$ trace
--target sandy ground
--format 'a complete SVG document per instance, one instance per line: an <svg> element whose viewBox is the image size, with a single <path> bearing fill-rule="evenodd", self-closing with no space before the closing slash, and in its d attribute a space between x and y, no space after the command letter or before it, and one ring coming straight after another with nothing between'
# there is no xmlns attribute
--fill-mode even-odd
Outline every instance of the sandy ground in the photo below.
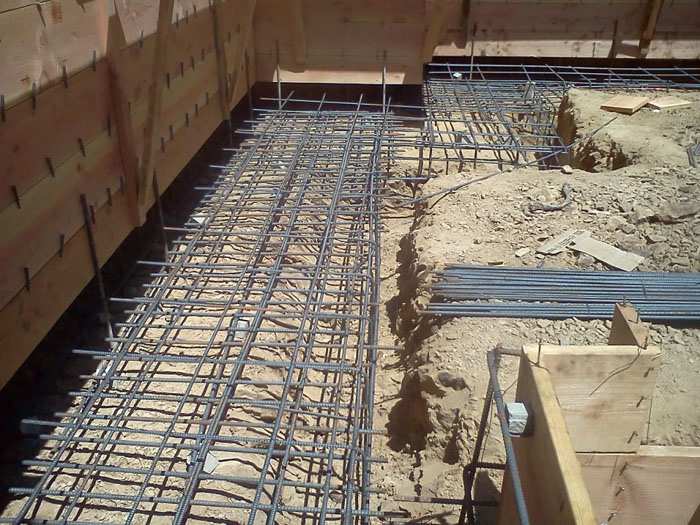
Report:
<svg viewBox="0 0 700 525"><path fill-rule="evenodd" d="M685 148L699 128L700 96L690 94L695 103L689 108L660 113L645 109L632 116L621 115L592 141L596 146L578 151L573 163L598 173L576 169L569 175L558 170L510 169L431 203L432 207L407 213L405 208L391 208L401 199L388 200L383 238L383 273L382 296L386 306L382 318L382 345L402 345L402 353L383 353L377 383L377 425L388 433L376 439L389 464L377 466L375 481L387 494L378 498L382 509L407 511L416 523L457 523L458 507L401 501L416 496L462 498L462 469L470 461L488 379L485 353L499 344L513 348L538 341L555 344L606 344L609 331L609 321L487 319L461 318L438 322L420 316L421 307L430 300L427 288L436 269L453 262L527 267L538 266L604 270L605 266L591 258L568 251L553 257L536 254L538 245L572 228L589 230L594 237L646 257L639 270L700 271L700 214L693 204L700 202L700 170L689 168ZM662 348L663 364L654 395L646 444L700 446L700 329L653 324L650 339ZM585 135L614 116L596 109L611 94L574 90L562 106L576 124L568 139ZM426 195L496 171L488 166L457 173L452 164L449 173L439 168L417 192ZM561 202L564 182L573 188L573 203L560 212L529 212L532 202ZM480 476L476 492L484 498L498 497L499 477ZM492 423L485 458L503 459L500 433ZM611 172L606 169L609 158L600 153L591 161L591 151L604 152L612 142L624 165ZM506 361L501 382L512 395L517 363ZM687 216L668 221L667 213L680 207L693 208ZM407 163L397 167L398 173L415 174L415 166ZM492 523L493 514L482 512L479 523ZM395 187L391 190L412 197L412 189Z"/></svg>
<svg viewBox="0 0 700 525"><path fill-rule="evenodd" d="M695 103L688 108L655 113L647 108L631 116L621 116L575 150L572 173L566 175L559 170L539 171L533 168L501 171L483 164L458 173L454 162L447 173L444 166L436 163L428 181L415 188L393 180L388 191L383 212L380 346L376 388L374 455L387 461L373 464L374 487L380 492L372 499L381 510L404 512L415 523L456 524L459 507L406 501L414 498L463 497L462 469L470 460L488 380L486 352L499 344L514 349L533 342L560 344L599 344L607 342L610 322L569 320L564 321L462 318L438 321L419 315L429 298L428 287L436 270L449 263L560 267L601 270L605 267L591 258L570 252L544 257L534 251L543 242L573 228L589 230L594 237L646 257L639 270L700 271L700 210L692 211L700 199L700 170L689 169L685 149L700 133L700 94L681 94ZM656 324L651 329L652 342L661 346L664 360L654 398L646 442L651 444L700 446L700 329ZM572 90L559 112L559 130L567 143L593 131L615 116L597 109L612 93ZM407 201L488 174L493 176L440 199L430 199L431 207L403 205ZM560 201L564 182L572 186L572 204L560 212L530 212L531 204ZM500 484L498 475L478 477L477 494L484 499L497 497ZM492 421L484 459L503 460L500 433ZM517 362L508 359L503 366L501 382L508 396L513 394ZM238 467L221 456L227 473L256 476L255 463ZM242 422L269 422L269 413L253 407L243 413ZM206 518L225 522L246 516L209 509ZM402 162L394 166L393 175L415 176L416 163ZM181 454L163 459L162 468L183 467L188 458ZM275 390L243 392L255 399L274 399ZM178 492L179 480L159 490L166 495ZM673 220L664 219L680 208L688 214ZM481 512L480 523L492 523L493 513ZM291 490L285 496L291 504L300 500ZM250 437L258 436L260 431L251 424ZM149 457L136 457L146 466ZM197 426L193 423L180 430L188 431ZM232 421L241 414L229 414Z"/></svg>

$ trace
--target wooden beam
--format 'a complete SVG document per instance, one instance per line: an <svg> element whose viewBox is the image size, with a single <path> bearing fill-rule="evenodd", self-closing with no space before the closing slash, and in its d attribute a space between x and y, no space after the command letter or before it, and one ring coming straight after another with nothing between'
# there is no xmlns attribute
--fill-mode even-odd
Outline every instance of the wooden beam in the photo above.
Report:
<svg viewBox="0 0 700 525"><path fill-rule="evenodd" d="M648 345L649 332L649 328L648 324L642 322L637 311L633 306L629 305L616 304L613 317L611 329L608 341L608 345L631 345L644 348Z"/></svg>
<svg viewBox="0 0 700 525"><path fill-rule="evenodd" d="M534 422L532 435L514 438L513 443L525 496L530 522L534 524L584 525L596 525L593 508L581 474L581 468L573 448L564 418L558 402L548 369L538 365L524 352L520 360L516 400L525 403ZM506 525L519 523L509 476L505 476L497 524Z"/></svg>
<svg viewBox="0 0 700 525"><path fill-rule="evenodd" d="M636 454L598 454L586 453L578 454L585 482L591 497L598 523L627 525L689 524L700 507L700 447L642 446Z"/></svg>
<svg viewBox="0 0 700 525"><path fill-rule="evenodd" d="M648 0L646 15L639 42L639 52L641 57L643 58L647 56L651 42L655 35L656 27L663 4L664 0Z"/></svg>
<svg viewBox="0 0 700 525"><path fill-rule="evenodd" d="M109 68L110 90L122 164L124 175L124 183L128 206L134 225L138 226L140 222L138 199L138 158L130 107L124 84L124 75L118 59L119 53L126 45L126 39L117 2L115 2L115 12L110 18L108 26L107 53L107 60Z"/></svg>
<svg viewBox="0 0 700 525"><path fill-rule="evenodd" d="M290 16L292 32L293 52L294 59L297 65L305 65L306 61L307 49L305 29L303 8L303 4L302 0L289 0L288 4L290 11Z"/></svg>
<svg viewBox="0 0 700 525"><path fill-rule="evenodd" d="M240 39L240 44L234 48L231 64L233 79L232 84L233 88L229 96L234 97L235 86L238 84L239 76L242 69L246 48L253 32L254 16L257 4L256 0L247 0L247 8L241 22ZM229 109L233 105L231 100L229 100Z"/></svg>
<svg viewBox="0 0 700 525"><path fill-rule="evenodd" d="M152 185L153 172L155 168L154 157L156 142L159 131L163 87L165 80L167 57L167 43L172 24L174 0L160 0L159 6L154 54L148 103L148 115L144 132L144 145L139 176L139 220L144 223L147 210L147 196Z"/></svg>
<svg viewBox="0 0 700 525"><path fill-rule="evenodd" d="M445 30L448 11L445 0L437 0L433 2L429 25L426 30L422 50L422 62L426 63L431 61L436 47L437 47Z"/></svg>
<svg viewBox="0 0 700 525"><path fill-rule="evenodd" d="M229 77L225 46L226 44L223 21L225 17L223 16L224 7L223 0L214 0L211 7L212 14L215 54L216 52L219 88L219 101L222 119L226 121L230 121L230 110L228 102L231 96L230 91L234 88L229 83Z"/></svg>
<svg viewBox="0 0 700 525"><path fill-rule="evenodd" d="M656 347L640 348L636 346L581 346L527 345L523 351L529 359L550 371L552 382L575 449L579 452L633 452L639 447L647 422L657 375L661 364L661 351Z"/></svg>

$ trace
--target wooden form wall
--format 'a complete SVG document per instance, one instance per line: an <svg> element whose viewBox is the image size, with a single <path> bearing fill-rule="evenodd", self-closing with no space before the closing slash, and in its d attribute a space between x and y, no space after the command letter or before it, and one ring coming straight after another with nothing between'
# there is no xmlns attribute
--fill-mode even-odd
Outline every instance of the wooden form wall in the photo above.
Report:
<svg viewBox="0 0 700 525"><path fill-rule="evenodd" d="M0 386L4 384L94 275L81 201L83 193L89 205L99 262L103 264L134 227L139 227L153 201L152 183L154 175L162 192L171 182L247 91L244 52L251 56L249 78L255 79L252 37L253 0L184 3L164 0L159 13L158 3L93 1L80 4L67 0L21 6L0 15L3 52L16 43L2 63L25 66L28 80L5 69L0 75L5 96L0 125L0 337L3 365L0 369ZM22 47L31 36L43 41L41 57ZM78 39L71 39L71 33L91 29ZM36 66L37 77L28 71ZM32 90L23 89L31 80Z"/></svg>
<svg viewBox="0 0 700 525"><path fill-rule="evenodd" d="M385 68L387 83L420 83L423 64L436 55L602 56L633 51L645 39L649 57L697 58L700 53L700 6L696 0L665 0L564 2L457 0L41 0L7 0L0 5L0 344L4 365L0 370L0 388L10 377L93 275L80 199L84 193L92 211L99 262L103 263L132 229L140 225L153 199L150 182L155 172L162 192L247 90L244 55L249 57L249 80L272 81L279 62L283 82L379 83Z"/></svg>
<svg viewBox="0 0 700 525"><path fill-rule="evenodd" d="M650 446L640 444L641 436L646 435L649 410L661 361L659 348L629 346L568 347L525 346L521 359L516 399L525 403L534 422L532 435L513 439L531 522L585 525L604 523L625 525L640 524L697 524L700 517L700 447ZM504 480L499 519L499 524L514 524L517 520L510 477Z"/></svg>
<svg viewBox="0 0 700 525"><path fill-rule="evenodd" d="M507 56L532 57L622 58L700 59L700 4L695 0L569 0L537 1L469 0L464 2L447 2L446 22L435 54L443 56Z"/></svg>

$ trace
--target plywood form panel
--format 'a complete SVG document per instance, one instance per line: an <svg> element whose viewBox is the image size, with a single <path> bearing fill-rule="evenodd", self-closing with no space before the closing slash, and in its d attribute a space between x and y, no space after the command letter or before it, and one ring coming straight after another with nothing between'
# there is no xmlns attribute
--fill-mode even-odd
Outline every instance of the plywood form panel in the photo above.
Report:
<svg viewBox="0 0 700 525"><path fill-rule="evenodd" d="M0 214L0 224L4 224L0 231L0 305L4 305L20 290L26 286L25 273L26 267L31 281L50 258L60 250L60 239L69 240L85 223L79 199L80 194L86 194L89 203L98 208L108 202L110 191L112 198L120 191L123 172L117 142L105 132L91 142L85 144L85 156L79 151L56 170L56 177L46 177L24 196L22 208L7 206Z"/></svg>
<svg viewBox="0 0 700 525"><path fill-rule="evenodd" d="M598 454L582 453L578 455L584 477L599 523L611 522L627 525L689 524L700 507L700 447L642 446L636 454Z"/></svg>
<svg viewBox="0 0 700 525"><path fill-rule="evenodd" d="M542 345L541 347L526 346L525 351L527 356L535 362L539 357L541 366L548 370L575 449L579 452L609 452L634 451L638 448L647 423L651 400L661 362L661 353L657 347L639 348L635 346L564 346Z"/></svg>
<svg viewBox="0 0 700 525"><path fill-rule="evenodd" d="M69 158L80 152L79 139L86 143L92 141L97 134L107 131L110 120L109 78L106 62L100 61L94 71L90 68L69 79L67 88L62 84L56 85L38 95L35 102L27 99L7 110L5 122L0 123L0 210L15 203L15 197L11 186L15 186L21 202L24 195L43 179L51 176L49 162L55 170Z"/></svg>
<svg viewBox="0 0 700 525"><path fill-rule="evenodd" d="M306 60L303 66L298 64L294 56L295 45L293 28L287 22L289 14L283 5L273 0L259 0L255 18L256 54L259 80L273 81L276 62L276 46L278 42L283 81L307 81L317 75L320 82L378 82L380 77L386 51L386 65L397 73L388 80L395 82L419 82L421 74L421 56L425 30L425 4L423 0L412 0L398 3L367 0L352 2L341 0L322 2L315 0L305 0L301 3L306 39Z"/></svg>
<svg viewBox="0 0 700 525"><path fill-rule="evenodd" d="M89 67L103 56L106 43L107 13L109 3L105 0L97 0L90 2L80 2L76 0L53 0L38 5L34 4L0 15L0 33L2 40L0 47L0 94L4 95L6 105L11 106L32 93L32 84L38 91L48 86L62 81L64 69L68 75Z"/></svg>

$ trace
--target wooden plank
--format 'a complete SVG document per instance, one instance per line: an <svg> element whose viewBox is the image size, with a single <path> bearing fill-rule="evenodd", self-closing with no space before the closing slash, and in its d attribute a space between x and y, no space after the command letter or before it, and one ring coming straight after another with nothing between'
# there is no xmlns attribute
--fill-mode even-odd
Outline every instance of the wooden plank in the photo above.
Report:
<svg viewBox="0 0 700 525"><path fill-rule="evenodd" d="M649 98L645 96L616 95L601 105L601 109L631 115L637 111L649 102Z"/></svg>
<svg viewBox="0 0 700 525"><path fill-rule="evenodd" d="M642 322L636 309L631 305L616 304L613 316L611 329L608 341L608 345L630 345L642 347L647 347L649 336L649 328L648 324Z"/></svg>
<svg viewBox="0 0 700 525"><path fill-rule="evenodd" d="M639 51L641 58L646 57L649 51L650 44L654 37L658 20L664 1L662 0L648 0L646 20L641 33L639 41Z"/></svg>
<svg viewBox="0 0 700 525"><path fill-rule="evenodd" d="M422 57L422 61L426 63L431 61L435 50L446 28L447 16L449 12L446 1L438 0L432 2L432 11L430 15L429 24L426 31L423 44Z"/></svg>
<svg viewBox="0 0 700 525"><path fill-rule="evenodd" d="M582 525L596 525L592 505L582 477L580 465L576 457L548 370L533 363L528 358L528 354L524 353L520 360L516 400L525 403L534 422L532 435L514 438L513 442L531 524ZM510 478L506 475L497 524L502 525L518 523Z"/></svg>
<svg viewBox="0 0 700 525"><path fill-rule="evenodd" d="M85 155L78 153L56 169L56 177L45 178L25 195L23 208L9 206L0 212L0 224L4 225L0 230L0 305L5 305L25 284L25 267L28 272L31 281L51 257L59 252L61 235L66 242L84 226L84 219L78 196L85 192L91 205L99 207L108 202L110 192L113 198L119 191L121 186L122 166L117 144L105 131L92 142L85 144Z"/></svg>
<svg viewBox="0 0 700 525"><path fill-rule="evenodd" d="M302 0L289 0L288 5L290 12L290 16L292 31L293 53L294 61L299 65L304 65L306 61L307 50L303 7Z"/></svg>
<svg viewBox="0 0 700 525"><path fill-rule="evenodd" d="M575 238L570 245L570 248L588 254L610 266L625 271L633 271L644 259L644 257L633 253L624 251L607 243L598 240L588 235L584 235Z"/></svg>
<svg viewBox="0 0 700 525"><path fill-rule="evenodd" d="M228 65L226 59L223 20L224 19L223 12L224 11L223 0L213 0L211 9L212 15L214 45L217 63L218 80L219 84L218 95L220 106L222 120L230 120L230 114L228 104L229 96L229 92L232 88L229 83Z"/></svg>
<svg viewBox="0 0 700 525"><path fill-rule="evenodd" d="M576 452L610 452L635 451L638 447L646 426L657 375L661 364L661 351L656 347L641 348L634 346L582 346L526 345L524 352L532 361L539 362L551 372L551 378Z"/></svg>
<svg viewBox="0 0 700 525"><path fill-rule="evenodd" d="M107 130L111 110L109 102L109 74L106 62L99 62L95 72L90 68L68 79L68 88L61 83L38 94L35 105L31 100L23 101L6 111L6 121L0 123L0 210L16 203L11 187L15 187L20 198L43 179L51 176L51 168L55 169L73 155L80 151L79 139L88 143L100 132Z"/></svg>
<svg viewBox="0 0 700 525"><path fill-rule="evenodd" d="M109 66L111 95L117 133L124 180L124 190L127 195L127 200L134 225L138 226L140 222L138 208L138 156L134 134L134 130L129 103L125 89L124 73L117 59L121 50L127 46L126 39L121 19L121 13L118 9L111 17L108 28L107 61Z"/></svg>
<svg viewBox="0 0 700 525"><path fill-rule="evenodd" d="M626 525L689 524L700 507L700 447L642 446L636 454L600 454L582 453L578 455L585 481L592 499L598 522Z"/></svg>
<svg viewBox="0 0 700 525"><path fill-rule="evenodd" d="M652 108L661 110L664 109L671 109L685 107L692 105L692 101L685 100L677 97L669 96L664 96L652 100L647 104Z"/></svg>
<svg viewBox="0 0 700 525"><path fill-rule="evenodd" d="M104 56L107 19L101 2L77 2L73 0L54 0L50 2L34 4L4 13L0 15L0 33L2 40L0 47L0 93L5 99L5 104L9 107L30 97L34 85L37 93L50 86L62 83L65 72L69 77L78 72L91 67Z"/></svg>
<svg viewBox="0 0 700 525"><path fill-rule="evenodd" d="M173 10L173 0L160 0L152 72L152 83L149 94L148 116L144 133L144 145L140 170L138 190L139 194L139 217L142 223L145 219L146 207L146 195L150 187L155 167L153 156L155 151L161 110L162 94L164 82L168 35L172 24Z"/></svg>

